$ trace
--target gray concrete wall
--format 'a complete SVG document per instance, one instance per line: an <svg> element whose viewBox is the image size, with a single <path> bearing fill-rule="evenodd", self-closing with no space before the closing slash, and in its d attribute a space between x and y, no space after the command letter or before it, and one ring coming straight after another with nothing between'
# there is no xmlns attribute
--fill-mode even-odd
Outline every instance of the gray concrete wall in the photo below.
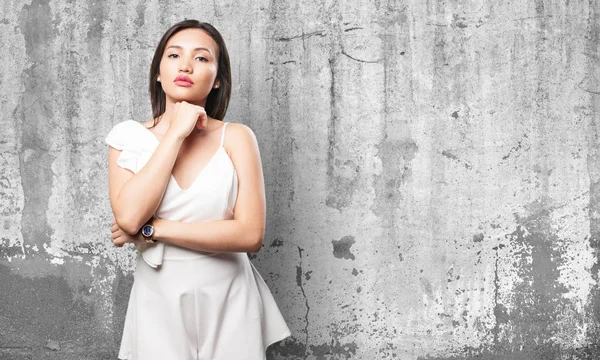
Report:
<svg viewBox="0 0 600 360"><path fill-rule="evenodd" d="M262 251L251 258L273 291L294 336L270 348L269 359L600 359L600 287L598 283L600 236L600 6L597 1L370 1L128 1L4 0L0 6L0 348L1 359L114 359L119 344L132 277L133 250L112 247L109 228L112 217L108 201L104 136L114 124L128 118L143 122L151 117L146 79L154 47L167 27L186 17L211 22L223 33L231 53L234 83L233 100L227 120L248 124L258 136L265 170L268 202L268 230Z"/></svg>

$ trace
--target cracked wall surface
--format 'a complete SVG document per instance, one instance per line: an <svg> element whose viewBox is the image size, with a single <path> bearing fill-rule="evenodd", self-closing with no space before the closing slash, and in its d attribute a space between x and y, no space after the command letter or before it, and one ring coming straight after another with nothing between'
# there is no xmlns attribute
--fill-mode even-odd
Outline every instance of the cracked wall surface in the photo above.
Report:
<svg viewBox="0 0 600 360"><path fill-rule="evenodd" d="M267 232L261 252L249 256L272 291L294 335L268 349L268 359L512 359L516 360L599 359L600 328L600 5L597 0L570 2L536 0L495 2L326 0L322 1L125 1L5 0L0 5L0 231L0 359L116 359L133 275L134 253L131 247L113 248L110 237L111 214L107 191L105 136L115 123L128 119L144 122L152 117L146 79L155 46L166 28L187 17L210 22L223 34L230 52L234 85L228 120L249 125L257 135L263 160L268 204Z"/></svg>

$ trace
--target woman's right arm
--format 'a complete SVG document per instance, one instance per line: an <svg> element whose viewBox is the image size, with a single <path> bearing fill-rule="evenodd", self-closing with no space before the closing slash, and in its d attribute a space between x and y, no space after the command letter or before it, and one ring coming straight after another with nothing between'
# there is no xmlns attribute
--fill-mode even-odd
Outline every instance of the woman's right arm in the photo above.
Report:
<svg viewBox="0 0 600 360"><path fill-rule="evenodd" d="M195 127L202 128L206 127L208 119L204 108L182 101L174 104L169 127L153 154L141 170L135 174L128 170L120 167L116 162L120 155L120 150L109 147L108 161L109 195L111 205L115 219L120 229L131 235L136 234L151 216L155 214L159 206L167 186L182 143Z"/></svg>
<svg viewBox="0 0 600 360"><path fill-rule="evenodd" d="M178 135L173 131L167 131L151 157L143 168L136 174L117 165L117 160L122 152L109 146L108 157L108 175L109 197L113 213L117 223L122 230L129 234L135 234L156 211L161 201L169 181L179 150L184 138Z"/></svg>

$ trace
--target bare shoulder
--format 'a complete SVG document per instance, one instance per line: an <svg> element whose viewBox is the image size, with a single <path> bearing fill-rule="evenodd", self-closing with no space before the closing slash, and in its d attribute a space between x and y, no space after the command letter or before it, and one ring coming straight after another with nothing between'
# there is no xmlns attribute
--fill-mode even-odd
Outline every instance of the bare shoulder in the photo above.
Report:
<svg viewBox="0 0 600 360"><path fill-rule="evenodd" d="M250 127L244 124L238 123L229 123L225 131L225 142L231 147L235 147L238 145L246 145L256 143L256 137L254 133Z"/></svg>
<svg viewBox="0 0 600 360"><path fill-rule="evenodd" d="M232 158L237 156L241 157L245 154L258 153L258 145L256 137L252 129L247 125L239 123L229 123L225 131L225 145Z"/></svg>
<svg viewBox="0 0 600 360"><path fill-rule="evenodd" d="M228 136L239 136L250 135L254 137L254 133L250 127L244 124L240 123L229 122L226 131Z"/></svg>

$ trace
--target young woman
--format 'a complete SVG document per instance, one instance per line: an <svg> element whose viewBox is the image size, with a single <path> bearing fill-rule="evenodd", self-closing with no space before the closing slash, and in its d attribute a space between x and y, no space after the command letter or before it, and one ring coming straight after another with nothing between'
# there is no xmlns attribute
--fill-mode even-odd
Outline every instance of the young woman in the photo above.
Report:
<svg viewBox="0 0 600 360"><path fill-rule="evenodd" d="M251 129L241 124L223 122L231 92L231 74L228 54L223 38L213 26L193 20L186 20L174 25L164 34L156 49L150 71L150 91L154 119L143 124L130 119L116 124L106 138L109 148L109 197L115 219L111 228L113 243L119 247L126 243L136 244L138 254L119 355L119 359L167 360L217 359L224 360L263 360L268 346L289 336L290 332L266 284L249 261L246 253L259 251L264 237L266 210L263 174L257 141Z"/></svg>

